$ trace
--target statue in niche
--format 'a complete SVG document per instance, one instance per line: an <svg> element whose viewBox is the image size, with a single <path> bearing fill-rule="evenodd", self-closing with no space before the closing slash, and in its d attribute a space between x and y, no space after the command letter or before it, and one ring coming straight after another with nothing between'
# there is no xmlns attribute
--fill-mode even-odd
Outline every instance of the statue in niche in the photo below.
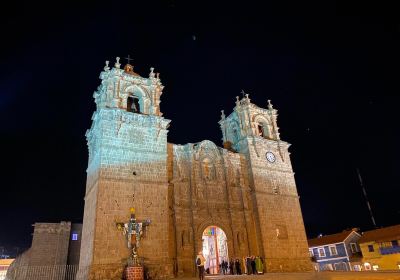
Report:
<svg viewBox="0 0 400 280"><path fill-rule="evenodd" d="M205 199L204 190L204 186L200 185L199 184L196 188L197 197L200 201L201 200Z"/></svg>
<svg viewBox="0 0 400 280"><path fill-rule="evenodd" d="M184 183L180 183L179 186L180 184L179 188L179 192L181 197L186 197L188 193L187 185Z"/></svg>

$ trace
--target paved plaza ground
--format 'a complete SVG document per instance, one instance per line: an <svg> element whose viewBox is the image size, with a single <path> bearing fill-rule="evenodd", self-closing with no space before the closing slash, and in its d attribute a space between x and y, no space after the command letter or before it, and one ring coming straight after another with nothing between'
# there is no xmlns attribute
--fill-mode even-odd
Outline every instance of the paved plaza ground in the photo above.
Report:
<svg viewBox="0 0 400 280"><path fill-rule="evenodd" d="M400 280L400 272L313 272L311 273L270 273L262 275L249 275L251 276L243 275L220 275L206 276L205 280L269 280L348 280ZM181 280L194 280L199 278L185 278Z"/></svg>

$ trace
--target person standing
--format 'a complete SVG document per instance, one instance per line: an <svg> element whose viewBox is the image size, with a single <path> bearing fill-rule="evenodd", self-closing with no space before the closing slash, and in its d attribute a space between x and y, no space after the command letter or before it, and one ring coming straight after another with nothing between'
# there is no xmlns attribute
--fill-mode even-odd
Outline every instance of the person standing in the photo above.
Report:
<svg viewBox="0 0 400 280"><path fill-rule="evenodd" d="M203 255L202 251L200 251L197 256L196 259L196 263L198 270L199 276L199 280L204 280L204 269L205 261L206 261Z"/></svg>
<svg viewBox="0 0 400 280"><path fill-rule="evenodd" d="M251 261L251 257L249 256L248 255L245 259L245 264L246 272L244 272L248 275L252 274Z"/></svg>
<svg viewBox="0 0 400 280"><path fill-rule="evenodd" d="M254 254L251 258L251 262L252 274L257 274L256 269L256 263Z"/></svg>
<svg viewBox="0 0 400 280"><path fill-rule="evenodd" d="M256 265L256 269L258 273L259 274L263 274L263 263L260 256L257 256L255 260Z"/></svg>
<svg viewBox="0 0 400 280"><path fill-rule="evenodd" d="M237 258L235 262L236 272L239 276L240 275L242 274L241 269L240 265L241 266L240 260Z"/></svg>
<svg viewBox="0 0 400 280"><path fill-rule="evenodd" d="M232 258L231 259L229 263L229 270L231 275L234 275L234 262Z"/></svg>

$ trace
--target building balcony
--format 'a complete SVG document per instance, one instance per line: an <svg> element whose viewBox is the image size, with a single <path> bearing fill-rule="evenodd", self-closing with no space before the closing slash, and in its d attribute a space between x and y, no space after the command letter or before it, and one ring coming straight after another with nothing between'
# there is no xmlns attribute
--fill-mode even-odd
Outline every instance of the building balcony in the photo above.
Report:
<svg viewBox="0 0 400 280"><path fill-rule="evenodd" d="M381 255L385 255L392 254L400 253L400 246L395 246L391 247L383 247L379 248Z"/></svg>

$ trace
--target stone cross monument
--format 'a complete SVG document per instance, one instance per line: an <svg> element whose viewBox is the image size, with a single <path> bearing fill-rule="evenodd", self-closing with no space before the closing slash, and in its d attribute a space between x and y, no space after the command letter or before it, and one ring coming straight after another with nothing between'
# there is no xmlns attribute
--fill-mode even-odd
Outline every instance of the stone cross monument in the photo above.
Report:
<svg viewBox="0 0 400 280"><path fill-rule="evenodd" d="M141 238L146 228L152 222L148 219L143 221L136 220L135 215L135 208L130 208L131 216L127 223L119 222L116 223L117 229L123 231L123 235L127 238L127 247L132 250L131 256L129 260L132 262L128 264L133 264L134 266L139 265L137 250L139 246Z"/></svg>

